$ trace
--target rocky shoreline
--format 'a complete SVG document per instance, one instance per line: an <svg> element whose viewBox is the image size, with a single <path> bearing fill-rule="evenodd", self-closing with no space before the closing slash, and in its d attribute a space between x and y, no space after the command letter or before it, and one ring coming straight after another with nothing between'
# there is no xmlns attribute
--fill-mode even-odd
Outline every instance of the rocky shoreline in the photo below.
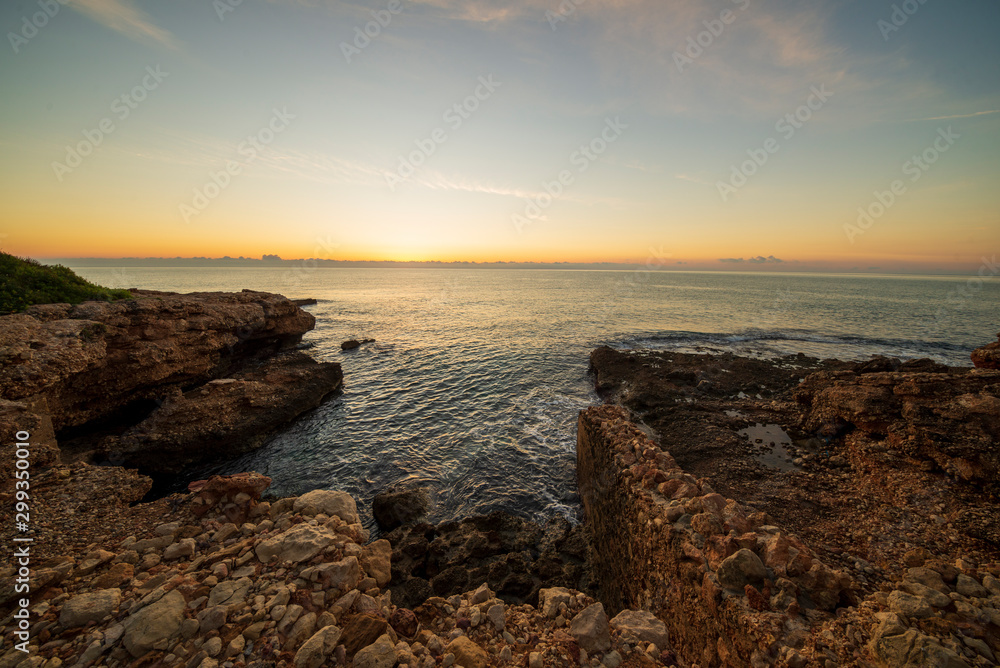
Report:
<svg viewBox="0 0 1000 668"><path fill-rule="evenodd" d="M172 473L197 462L234 456L260 445L271 434L342 387L342 373L339 363L320 363L294 349L315 323L314 317L283 296L260 292L179 294L134 289L134 299L121 302L85 302L79 305L55 304L32 306L24 313L0 317L0 425L3 455L9 456L14 431L33 424L35 465L47 465L58 455L69 461L109 462L153 473Z"/></svg>
<svg viewBox="0 0 1000 668"><path fill-rule="evenodd" d="M254 472L195 481L187 492L140 504L152 481L134 470L171 473L209 456L230 456L250 448L342 387L340 366L316 362L295 348L315 321L294 302L278 295L257 292L177 294L137 291L133 302L38 306L0 320L0 434L5 461L15 461L17 433L30 432L31 572L20 592L14 525L4 524L0 633L0 666L183 666L187 668L493 666L956 666L994 666L1000 647L1000 599L996 488L1000 429L1000 378L995 343L973 352L974 369L881 359L860 364L796 357L767 361L724 356L599 349L590 356L596 386L609 403L582 411L578 431L578 481L587 521L578 527L559 519L542 526L502 513L433 525L419 521L419 509L381 509L398 526L372 542L349 494L319 490L292 498L261 500L271 480ZM0 496L10 508L17 498L11 466L0 480Z"/></svg>
<svg viewBox="0 0 1000 668"><path fill-rule="evenodd" d="M597 388L617 405L590 408L581 414L578 441L580 489L596 549L592 565L596 580L604 585L597 597L611 607L644 607L668 623L673 648L685 665L762 666L992 666L1000 649L1000 553L995 459L1000 438L1000 377L992 344L973 353L976 368L950 369L924 359L902 364L889 358L853 363L795 357L769 362L740 357L599 349L591 357Z"/></svg>

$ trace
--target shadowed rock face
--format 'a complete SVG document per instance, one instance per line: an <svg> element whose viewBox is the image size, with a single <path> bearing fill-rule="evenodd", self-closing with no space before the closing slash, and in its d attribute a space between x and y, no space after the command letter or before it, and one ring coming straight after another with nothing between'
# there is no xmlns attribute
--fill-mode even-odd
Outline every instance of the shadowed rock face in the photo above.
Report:
<svg viewBox="0 0 1000 668"><path fill-rule="evenodd" d="M547 586L566 586L588 591L591 587L586 528L582 526L572 526L563 518L554 518L544 527L500 511L487 515L433 525L421 523L400 527L385 536L392 546L392 580L390 584L394 601L413 607L430 596L449 596L469 588L472 584L486 582L507 602L536 602L540 588Z"/></svg>
<svg viewBox="0 0 1000 668"><path fill-rule="evenodd" d="M111 437L105 445L112 459L153 471L175 473L204 459L207 454L213 457L234 457L260 447L278 425L287 423L306 411L316 407L332 392L342 387L342 372L339 365L318 363L303 352L286 352L225 379L214 380L187 392L176 389L144 420L117 438ZM192 448L191 444L201 444L201 448Z"/></svg>
<svg viewBox="0 0 1000 668"><path fill-rule="evenodd" d="M259 292L182 294L134 290L135 300L114 303L52 304L32 307L25 313L0 317L0 399L20 403L26 411L49 418L61 442L84 435L82 449L97 457L118 455L122 462L152 471L172 472L204 458L234 455L255 448L278 427L314 407L343 384L339 364L318 363L302 353L287 352L315 325L314 317L283 296Z"/></svg>

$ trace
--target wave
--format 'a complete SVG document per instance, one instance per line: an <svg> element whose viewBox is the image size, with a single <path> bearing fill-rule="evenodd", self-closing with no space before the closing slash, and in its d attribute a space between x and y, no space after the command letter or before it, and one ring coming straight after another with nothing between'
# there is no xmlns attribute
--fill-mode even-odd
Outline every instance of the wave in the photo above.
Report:
<svg viewBox="0 0 1000 668"><path fill-rule="evenodd" d="M884 338L822 332L805 329L749 329L736 332L699 332L680 330L664 332L654 332L625 336L610 342L611 347L622 348L672 349L700 347L717 347L725 350L748 349L776 355L788 354L789 348L800 347L803 352L811 354L822 351L841 350L849 357L864 357L877 354L908 358L925 356L941 358L951 363L968 365L969 348L956 343L898 338ZM776 350L772 344L793 344L779 346Z"/></svg>

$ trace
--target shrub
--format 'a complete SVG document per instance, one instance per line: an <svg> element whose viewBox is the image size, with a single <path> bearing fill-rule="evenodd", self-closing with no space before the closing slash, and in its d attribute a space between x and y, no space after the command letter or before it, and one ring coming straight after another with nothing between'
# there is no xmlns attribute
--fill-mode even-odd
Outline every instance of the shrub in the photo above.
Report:
<svg viewBox="0 0 1000 668"><path fill-rule="evenodd" d="M133 298L127 290L105 288L91 283L78 276L70 269L61 265L45 266L32 259L17 257L0 251L0 314L19 312L34 304L57 303L77 304L86 301L108 301Z"/></svg>

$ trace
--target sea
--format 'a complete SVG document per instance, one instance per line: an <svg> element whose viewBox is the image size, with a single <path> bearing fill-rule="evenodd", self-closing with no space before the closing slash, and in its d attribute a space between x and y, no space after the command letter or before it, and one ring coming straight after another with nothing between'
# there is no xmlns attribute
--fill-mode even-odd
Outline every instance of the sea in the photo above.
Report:
<svg viewBox="0 0 1000 668"><path fill-rule="evenodd" d="M273 478L270 492L282 497L316 489L344 490L355 497L367 527L377 534L370 507L374 494L394 483L408 481L425 485L432 493L431 522L447 521L502 510L540 522L559 515L578 522L581 516L575 473L576 420L580 410L599 402L588 367L589 352L600 346L693 352L726 352L768 358L798 353L825 358L863 360L877 354L906 359L927 357L953 366L970 366L970 350L996 340L1000 316L1000 278L695 272L656 271L642 266L627 271L579 270L400 268L318 268L303 264L265 268L73 267L83 277L105 286L185 292L259 290L318 300L305 308L316 316L316 328L304 337L304 345L318 360L340 362L344 372L344 391L298 419L252 454L194 469L165 484L175 489L211 474L255 470ZM367 338L376 342L342 352L341 341Z"/></svg>

